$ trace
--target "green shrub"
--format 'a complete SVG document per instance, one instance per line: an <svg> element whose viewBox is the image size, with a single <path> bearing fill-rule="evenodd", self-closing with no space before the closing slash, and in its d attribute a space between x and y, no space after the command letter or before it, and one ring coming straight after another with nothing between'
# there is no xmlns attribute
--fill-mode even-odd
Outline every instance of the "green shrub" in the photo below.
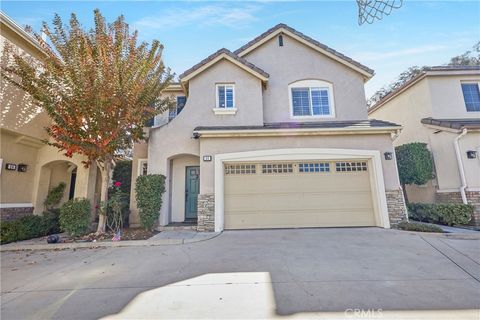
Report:
<svg viewBox="0 0 480 320"><path fill-rule="evenodd" d="M91 213L91 209L90 202L86 199L73 199L68 201L63 204L60 210L60 223L61 229L67 233L72 236L76 236L81 235L87 232L90 226Z"/></svg>
<svg viewBox="0 0 480 320"><path fill-rule="evenodd" d="M142 226L147 230L151 230L158 219L162 202L162 196L165 191L165 176L156 174L150 174L148 175L143 175L138 177L136 181L136 185L135 189L136 193L136 200Z"/></svg>
<svg viewBox="0 0 480 320"><path fill-rule="evenodd" d="M44 212L43 213L44 222L44 227L48 234L60 233L61 231L59 218L60 216L60 209L52 209L52 210Z"/></svg>
<svg viewBox="0 0 480 320"><path fill-rule="evenodd" d="M2 222L0 234L0 244L30 239L60 232L59 226L58 217L55 213L45 212L43 216L32 215L20 218L18 220Z"/></svg>
<svg viewBox="0 0 480 320"><path fill-rule="evenodd" d="M421 185L426 183L433 178L433 158L425 143L414 142L398 146L395 149L398 168L401 184L412 184Z"/></svg>
<svg viewBox="0 0 480 320"><path fill-rule="evenodd" d="M464 225L470 222L474 209L473 205L463 204L440 203L438 204L412 203L408 205L409 217L414 220L425 222L442 224L445 225Z"/></svg>
<svg viewBox="0 0 480 320"><path fill-rule="evenodd" d="M23 239L30 238L34 238L39 237L45 235L44 224L44 218L40 216L36 215L29 215L31 216L22 217L22 218L18 220L21 225L22 228L20 230Z"/></svg>
<svg viewBox="0 0 480 320"><path fill-rule="evenodd" d="M62 199L65 191L66 185L64 182L60 182L59 184L51 189L50 190L44 202L45 207L48 209L52 209L58 205Z"/></svg>
<svg viewBox="0 0 480 320"><path fill-rule="evenodd" d="M0 228L0 240L1 244L3 244L13 242L20 240L19 238L18 240L18 222L16 221L5 221L7 222L2 222Z"/></svg>
<svg viewBox="0 0 480 320"><path fill-rule="evenodd" d="M412 222L403 221L398 224L398 229L409 231L430 232L435 232L442 233L443 231L441 228L435 225L417 223L413 222Z"/></svg>

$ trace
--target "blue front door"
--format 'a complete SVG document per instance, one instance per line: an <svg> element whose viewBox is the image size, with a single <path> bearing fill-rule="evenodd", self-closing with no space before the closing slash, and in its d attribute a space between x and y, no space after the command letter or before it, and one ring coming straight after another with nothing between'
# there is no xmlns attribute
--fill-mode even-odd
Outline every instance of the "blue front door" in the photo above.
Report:
<svg viewBox="0 0 480 320"><path fill-rule="evenodd" d="M200 166L190 166L186 168L185 194L185 218L188 219L197 218L197 202L199 191L199 184Z"/></svg>

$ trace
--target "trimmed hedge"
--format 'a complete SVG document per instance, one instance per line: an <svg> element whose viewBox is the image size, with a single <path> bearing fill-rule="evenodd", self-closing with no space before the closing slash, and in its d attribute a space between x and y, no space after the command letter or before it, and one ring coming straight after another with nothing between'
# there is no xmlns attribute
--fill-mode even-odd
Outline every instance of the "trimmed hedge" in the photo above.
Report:
<svg viewBox="0 0 480 320"><path fill-rule="evenodd" d="M162 196L165 191L165 176L157 174L149 174L137 177L135 189L136 193L136 200L142 226L147 230L151 230L158 219L162 203Z"/></svg>
<svg viewBox="0 0 480 320"><path fill-rule="evenodd" d="M474 209L473 205L465 204L457 204L443 203L435 204L415 203L407 204L409 213L409 217L414 220L451 226L454 225L465 225L470 222Z"/></svg>
<svg viewBox="0 0 480 320"><path fill-rule="evenodd" d="M0 243L3 244L40 237L60 232L58 211L53 212L44 212L42 216L32 215L20 218L18 220L2 222L1 224L0 239Z"/></svg>
<svg viewBox="0 0 480 320"><path fill-rule="evenodd" d="M441 228L435 225L417 223L413 222L412 222L403 221L398 224L398 229L409 231L428 232L433 232L442 233L443 231Z"/></svg>
<svg viewBox="0 0 480 320"><path fill-rule="evenodd" d="M73 199L68 201L63 204L60 210L60 223L61 229L68 233L71 236L75 236L82 235L88 231L90 227L91 211L91 206L89 200L85 199Z"/></svg>

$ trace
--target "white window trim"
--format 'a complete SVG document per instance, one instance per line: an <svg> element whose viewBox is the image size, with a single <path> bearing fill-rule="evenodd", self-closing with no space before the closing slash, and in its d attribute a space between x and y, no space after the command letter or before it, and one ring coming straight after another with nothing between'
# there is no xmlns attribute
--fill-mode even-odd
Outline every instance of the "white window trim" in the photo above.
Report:
<svg viewBox="0 0 480 320"><path fill-rule="evenodd" d="M330 82L319 80L309 79L311 80L302 80L294 82L288 85L289 104L290 112L290 119L304 119L327 118L335 118L335 107L333 86ZM319 88L323 89L326 88L328 92L330 114L326 115L317 115L299 116L295 116L293 112L292 88L306 88L304 87L313 88ZM310 102L310 108L312 108L312 101L311 96L309 98ZM311 89L309 94L311 95Z"/></svg>
<svg viewBox="0 0 480 320"><path fill-rule="evenodd" d="M0 208L4 209L5 208L28 208L32 207L33 209L33 204L31 203L0 203Z"/></svg>
<svg viewBox="0 0 480 320"><path fill-rule="evenodd" d="M215 108L213 109L212 109L216 116L217 115L235 115L237 112L237 108Z"/></svg>
<svg viewBox="0 0 480 320"><path fill-rule="evenodd" d="M462 87L463 84L476 84L480 92L480 82L472 80L470 81L460 81L460 88L463 101L464 107L465 107L465 111L470 114L471 113L479 113L480 111L471 111L467 110L467 106L466 104L464 95Z"/></svg>
<svg viewBox="0 0 480 320"><path fill-rule="evenodd" d="M216 106L214 110L217 109L235 109L236 111L236 106L235 95L236 97L235 90L235 84L233 83L217 83L215 87L215 95L216 99L215 106ZM225 106L225 108L220 107L219 102L219 97L218 90L219 86L230 86L232 87L233 103L233 107L229 107ZM225 93L225 100L226 98L226 91Z"/></svg>
<svg viewBox="0 0 480 320"><path fill-rule="evenodd" d="M147 169L148 167L148 159L146 158L140 158L138 159L137 170L137 177L143 175L141 174L142 172L142 164L146 162L147 164ZM148 173L148 168L147 170L147 175Z"/></svg>

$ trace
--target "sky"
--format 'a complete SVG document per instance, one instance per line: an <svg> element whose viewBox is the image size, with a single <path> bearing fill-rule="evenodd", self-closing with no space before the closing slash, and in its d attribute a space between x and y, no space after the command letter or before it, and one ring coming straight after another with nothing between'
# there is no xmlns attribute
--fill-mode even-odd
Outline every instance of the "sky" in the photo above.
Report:
<svg viewBox="0 0 480 320"><path fill-rule="evenodd" d="M278 23L284 23L375 70L375 76L365 84L367 99L378 89L394 80L399 74L410 66L439 65L447 63L451 57L464 53L480 40L480 1L416 1L404 0L403 6L374 24L357 25L358 8L355 1L230 1L223 2L207 1L15 1L4 1L0 4L1 10L21 25L28 25L39 31L42 21L51 23L54 13L58 13L66 22L72 12L76 13L84 28L91 28L93 21L93 10L97 7L110 22L122 13L132 28L138 30L140 39L149 42L155 38L164 44L165 63L178 75L220 48L234 50Z"/></svg>

